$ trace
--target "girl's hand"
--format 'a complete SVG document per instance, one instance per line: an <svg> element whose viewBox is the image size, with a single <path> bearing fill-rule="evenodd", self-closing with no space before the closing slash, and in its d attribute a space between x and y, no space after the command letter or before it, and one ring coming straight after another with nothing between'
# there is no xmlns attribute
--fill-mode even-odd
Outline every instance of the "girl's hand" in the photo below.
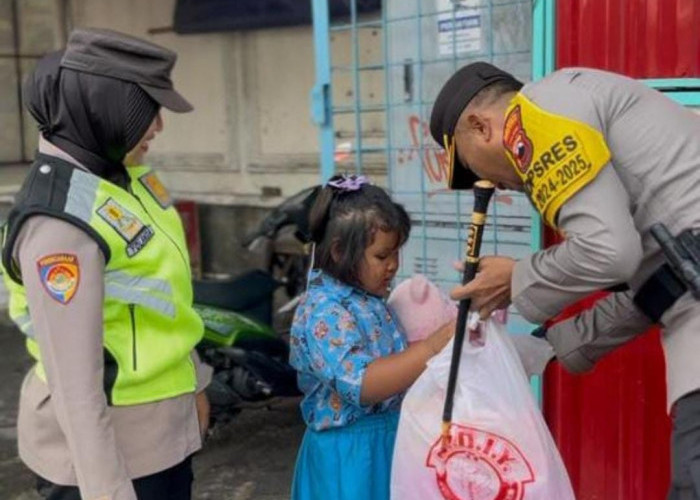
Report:
<svg viewBox="0 0 700 500"><path fill-rule="evenodd" d="M445 347L454 336L456 328L456 320L452 320L441 327L427 338L425 340L426 345L430 350L432 354L430 355L436 355Z"/></svg>
<svg viewBox="0 0 700 500"><path fill-rule="evenodd" d="M407 390L425 369L427 361L443 349L454 335L456 327L456 319L441 327L424 340L412 344L404 351L377 359L369 364L363 378L360 402L365 405L376 404L392 396Z"/></svg>

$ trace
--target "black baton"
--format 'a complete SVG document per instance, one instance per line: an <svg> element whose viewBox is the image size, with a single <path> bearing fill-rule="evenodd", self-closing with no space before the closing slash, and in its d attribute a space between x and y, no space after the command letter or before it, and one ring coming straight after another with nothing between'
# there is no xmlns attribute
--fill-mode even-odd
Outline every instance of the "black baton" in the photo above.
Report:
<svg viewBox="0 0 700 500"><path fill-rule="evenodd" d="M489 202L494 192L494 185L488 181L481 180L476 182L473 189L474 193L474 208L468 233L468 239L462 281L463 286L473 280L477 272L479 263L479 256L487 210ZM442 432L443 442L449 437L449 431L451 423L455 390L465 333L467 319L471 303L471 299L460 300L453 345L447 390L443 414Z"/></svg>

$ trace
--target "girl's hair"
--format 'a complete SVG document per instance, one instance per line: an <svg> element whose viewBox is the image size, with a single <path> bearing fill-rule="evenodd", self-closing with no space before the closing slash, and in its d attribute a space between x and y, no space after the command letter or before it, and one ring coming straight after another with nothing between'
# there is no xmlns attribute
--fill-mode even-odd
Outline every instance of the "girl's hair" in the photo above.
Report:
<svg viewBox="0 0 700 500"><path fill-rule="evenodd" d="M322 188L310 212L310 231L311 239L315 244L315 266L342 281L356 286L360 286L359 277L360 265L364 257L364 250L371 245L377 231L396 232L399 239L398 248L405 243L410 233L411 221L403 206L392 201L388 194L381 188L367 183L363 178L336 175ZM335 245L338 259L333 258L332 250ZM346 183L353 187L342 187Z"/></svg>

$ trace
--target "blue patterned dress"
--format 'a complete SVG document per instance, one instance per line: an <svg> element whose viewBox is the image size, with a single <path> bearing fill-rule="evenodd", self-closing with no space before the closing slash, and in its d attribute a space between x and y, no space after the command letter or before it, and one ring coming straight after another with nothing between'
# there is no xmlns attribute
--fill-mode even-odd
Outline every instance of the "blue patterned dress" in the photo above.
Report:
<svg viewBox="0 0 700 500"><path fill-rule="evenodd" d="M291 363L298 372L299 387L305 395L300 407L308 428L297 459L292 496L293 500L343 500L347 499L388 500L392 452L402 395L397 395L375 405L361 405L360 398L362 382L367 366L376 359L400 352L406 348L406 341L383 299L341 282L320 271L314 271L306 294L296 312L291 332Z"/></svg>

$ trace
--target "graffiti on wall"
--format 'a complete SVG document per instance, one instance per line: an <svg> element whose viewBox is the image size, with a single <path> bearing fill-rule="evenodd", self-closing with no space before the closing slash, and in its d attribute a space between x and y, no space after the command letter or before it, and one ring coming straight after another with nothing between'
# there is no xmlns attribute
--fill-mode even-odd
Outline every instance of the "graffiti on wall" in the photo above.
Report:
<svg viewBox="0 0 700 500"><path fill-rule="evenodd" d="M410 139L410 147L399 149L397 159L398 164L402 165L415 160L420 157L422 168L430 182L442 184L446 181L448 174L448 165L446 155L443 149L436 144L430 134L429 126L426 122L421 120L418 115L412 114L407 118L407 123Z"/></svg>
<svg viewBox="0 0 700 500"><path fill-rule="evenodd" d="M419 116L412 114L407 118L407 126L411 143L409 147L398 149L397 159L398 165L404 165L415 160L420 156L422 169L430 182L441 186L436 189L429 189L427 193L428 197L449 191L445 186L447 182L449 166L445 152L441 147L437 145L431 136L428 123L420 120ZM509 195L497 194L495 198L496 202L512 206L513 200Z"/></svg>

